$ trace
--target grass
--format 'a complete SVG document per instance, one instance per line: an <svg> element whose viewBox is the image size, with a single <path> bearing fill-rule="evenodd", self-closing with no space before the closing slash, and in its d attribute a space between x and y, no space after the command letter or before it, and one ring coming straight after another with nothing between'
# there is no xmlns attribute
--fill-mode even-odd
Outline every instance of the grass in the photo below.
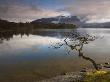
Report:
<svg viewBox="0 0 110 82"><path fill-rule="evenodd" d="M83 81L84 82L110 82L110 72L104 71L100 70L102 71L97 71L87 72Z"/></svg>

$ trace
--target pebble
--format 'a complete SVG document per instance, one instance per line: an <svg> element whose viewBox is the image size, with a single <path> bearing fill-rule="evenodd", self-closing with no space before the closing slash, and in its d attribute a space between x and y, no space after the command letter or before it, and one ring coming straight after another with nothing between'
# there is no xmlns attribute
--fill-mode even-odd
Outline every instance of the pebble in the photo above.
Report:
<svg viewBox="0 0 110 82"><path fill-rule="evenodd" d="M109 65L109 62L104 63L107 65Z"/></svg>
<svg viewBox="0 0 110 82"><path fill-rule="evenodd" d="M87 72L87 68L83 68L80 72Z"/></svg>

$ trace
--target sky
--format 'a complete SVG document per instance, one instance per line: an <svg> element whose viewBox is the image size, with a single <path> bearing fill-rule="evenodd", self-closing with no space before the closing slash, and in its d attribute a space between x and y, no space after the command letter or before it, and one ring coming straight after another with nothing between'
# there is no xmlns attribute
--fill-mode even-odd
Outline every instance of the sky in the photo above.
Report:
<svg viewBox="0 0 110 82"><path fill-rule="evenodd" d="M87 22L88 23L95 23L110 22L110 0L0 0L0 18L11 21L16 22L29 22L37 19L44 18L53 17L62 15L66 16L71 15L78 16L83 22L83 20Z"/></svg>

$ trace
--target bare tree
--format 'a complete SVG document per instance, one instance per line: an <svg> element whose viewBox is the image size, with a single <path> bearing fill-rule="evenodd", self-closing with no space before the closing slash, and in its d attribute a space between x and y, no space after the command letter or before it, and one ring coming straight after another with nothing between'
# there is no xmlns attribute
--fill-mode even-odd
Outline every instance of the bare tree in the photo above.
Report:
<svg viewBox="0 0 110 82"><path fill-rule="evenodd" d="M97 37L89 35L90 34L84 34L86 33L83 34L82 32L82 34L78 32L72 32L68 37L64 37L66 38L62 41L64 42L60 42L53 46L55 49L62 48L60 47L65 46L69 48L70 49L69 53L70 52L74 50L78 52L79 57L83 57L82 58L91 62L96 70L99 70L100 68L100 67L94 60L89 57L86 57L83 52L83 47L85 44L89 44L90 42L95 40Z"/></svg>

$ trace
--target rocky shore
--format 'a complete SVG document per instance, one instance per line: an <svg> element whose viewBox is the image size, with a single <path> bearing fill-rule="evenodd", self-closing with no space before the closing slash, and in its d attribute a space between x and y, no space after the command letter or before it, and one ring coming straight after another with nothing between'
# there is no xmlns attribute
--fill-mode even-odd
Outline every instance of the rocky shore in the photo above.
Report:
<svg viewBox="0 0 110 82"><path fill-rule="evenodd" d="M60 75L50 79L39 81L37 82L110 82L110 71L104 70L96 70L92 71L94 70L88 70L90 71L87 71L83 72L85 71L75 72L65 73L64 75Z"/></svg>
<svg viewBox="0 0 110 82"><path fill-rule="evenodd" d="M72 73L67 73L63 75L57 76L53 78L45 80L39 81L40 82L79 82L83 80L84 73L82 72L70 72Z"/></svg>

